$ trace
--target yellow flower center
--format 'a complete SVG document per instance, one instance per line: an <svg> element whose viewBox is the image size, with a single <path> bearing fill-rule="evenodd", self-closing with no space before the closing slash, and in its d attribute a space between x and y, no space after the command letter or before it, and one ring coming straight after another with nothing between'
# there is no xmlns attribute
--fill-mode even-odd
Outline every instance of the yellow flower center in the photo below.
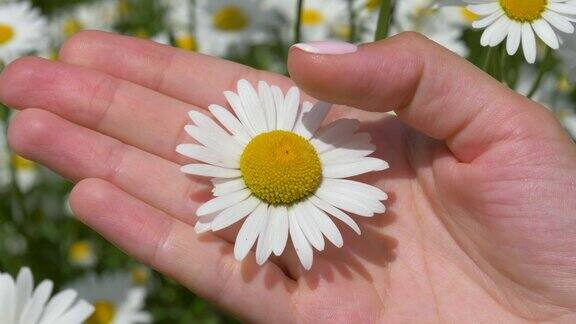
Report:
<svg viewBox="0 0 576 324"><path fill-rule="evenodd" d="M179 36L175 38L175 42L177 47L183 49L191 51L196 51L197 49L197 44L196 40L193 35L188 34L184 34Z"/></svg>
<svg viewBox="0 0 576 324"><path fill-rule="evenodd" d="M302 10L302 17L301 15L302 23L303 25L308 26L315 26L321 24L324 20L324 16L323 14L320 10L309 8Z"/></svg>
<svg viewBox="0 0 576 324"><path fill-rule="evenodd" d="M84 28L81 22L74 18L70 18L66 20L65 20L62 27L62 30L65 37L69 37L75 34L84 29Z"/></svg>
<svg viewBox="0 0 576 324"><path fill-rule="evenodd" d="M114 304L108 301L103 300L92 302L95 308L94 313L90 316L86 322L86 324L111 324L114 318L116 311Z"/></svg>
<svg viewBox="0 0 576 324"><path fill-rule="evenodd" d="M274 205L289 205L313 194L320 184L322 175L320 159L315 149L306 139L292 132L277 130L255 136L246 147L241 157L240 168L244 181L253 194L261 200Z"/></svg>
<svg viewBox="0 0 576 324"><path fill-rule="evenodd" d="M379 9L379 8L381 4L381 0L366 0L365 5L365 7L368 11L373 12Z"/></svg>
<svg viewBox="0 0 576 324"><path fill-rule="evenodd" d="M480 17L465 7L462 7L461 10L461 15L465 21L469 22L473 22L477 20Z"/></svg>
<svg viewBox="0 0 576 324"><path fill-rule="evenodd" d="M513 20L520 22L532 22L540 19L547 6L548 0L500 0L500 4L502 8L508 17Z"/></svg>
<svg viewBox="0 0 576 324"><path fill-rule="evenodd" d="M131 269L131 278L133 283L139 285L143 285L149 281L150 275L150 270L147 268L143 266L138 266Z"/></svg>
<svg viewBox="0 0 576 324"><path fill-rule="evenodd" d="M13 165L16 170L21 171L31 170L35 169L35 163L22 157L18 155L14 154L12 157L12 161Z"/></svg>
<svg viewBox="0 0 576 324"><path fill-rule="evenodd" d="M5 44L12 40L15 35L15 32L12 26L6 24L0 23L0 46Z"/></svg>
<svg viewBox="0 0 576 324"><path fill-rule="evenodd" d="M69 259L74 263L81 263L87 261L92 255L92 248L91 244L87 241L77 241L70 246L69 253Z"/></svg>
<svg viewBox="0 0 576 324"><path fill-rule="evenodd" d="M248 18L245 12L239 7L232 5L222 7L215 12L212 20L213 26L217 29L225 31L239 31L244 29L248 26L249 22Z"/></svg>

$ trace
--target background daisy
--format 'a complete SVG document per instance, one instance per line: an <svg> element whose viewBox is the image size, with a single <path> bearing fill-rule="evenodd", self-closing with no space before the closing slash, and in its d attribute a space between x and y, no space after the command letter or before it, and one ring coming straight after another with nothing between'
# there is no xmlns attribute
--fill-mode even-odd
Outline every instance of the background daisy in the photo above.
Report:
<svg viewBox="0 0 576 324"><path fill-rule="evenodd" d="M76 290L81 297L91 302L95 306L95 311L87 321L92 324L117 324L148 323L151 319L149 313L142 310L146 295L146 291L144 287L134 287L132 282L130 273L123 272L107 273L98 276L93 274L89 274L69 285Z"/></svg>
<svg viewBox="0 0 576 324"><path fill-rule="evenodd" d="M198 208L197 232L218 231L246 218L237 236L234 253L238 260L244 259L256 241L256 262L262 265L271 254L282 255L289 236L304 268L310 270L313 260L312 246L320 252L325 248L324 237L337 247L343 247L343 238L328 214L344 222L360 235L360 228L345 212L367 217L384 212L386 207L380 202L388 196L378 188L346 178L389 168L385 161L368 156L375 151L368 133L357 133L359 121L342 119L320 127L331 106L324 103L313 104L309 102L300 103L300 91L294 86L284 95L279 88L260 81L256 91L247 80L239 80L237 93L228 91L223 92L236 116L221 106L211 105L208 109L227 130L222 128L211 119L199 112L191 111L190 116L194 124L185 126L186 132L200 144L184 144L177 147L177 152L204 163L184 165L182 171L189 174L212 177L214 198Z"/></svg>
<svg viewBox="0 0 576 324"><path fill-rule="evenodd" d="M0 5L0 60L6 63L10 62L20 56L45 51L48 44L48 40L46 32L47 22L46 18L42 16L38 10L32 7L28 1L18 2Z"/></svg>
<svg viewBox="0 0 576 324"><path fill-rule="evenodd" d="M222 56L231 50L242 52L248 45L263 42L269 36L268 31L272 22L270 15L265 13L261 5L255 0L236 1L232 0L199 0L196 2L197 10L196 16L197 22L198 41L203 45L198 47L200 52L217 56Z"/></svg>
<svg viewBox="0 0 576 324"><path fill-rule="evenodd" d="M60 323L79 324L86 320L94 310L94 307L81 299L77 300L77 294L74 290L68 289L61 292L52 297L53 282L49 280L43 280L34 290L34 284L32 274L29 268L24 267L20 271L15 281L9 274L0 272L0 323L7 324L56 324Z"/></svg>
<svg viewBox="0 0 576 324"><path fill-rule="evenodd" d="M527 62L534 63L536 59L537 51L536 35L546 44L553 49L558 49L560 45L557 31L572 34L575 29L572 22L576 21L576 2L568 0L534 0L530 1L522 0L464 0L469 3L468 9L482 18L473 23L474 28L485 28L480 42L484 46L495 46L506 40L506 48L509 55L515 54L521 45Z"/></svg>

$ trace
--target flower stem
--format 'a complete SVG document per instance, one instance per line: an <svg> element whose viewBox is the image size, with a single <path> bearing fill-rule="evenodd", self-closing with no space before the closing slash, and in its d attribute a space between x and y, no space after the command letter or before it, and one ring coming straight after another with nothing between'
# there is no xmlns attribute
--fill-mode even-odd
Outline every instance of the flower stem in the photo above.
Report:
<svg viewBox="0 0 576 324"><path fill-rule="evenodd" d="M540 85L543 80L545 75L548 71L548 67L550 64L552 57L552 52L551 48L547 47L545 56L539 68L539 73L527 95L528 98L533 98L539 88Z"/></svg>
<svg viewBox="0 0 576 324"><path fill-rule="evenodd" d="M348 40L350 43L354 43L356 39L356 15L353 4L355 0L348 0L349 22L349 28Z"/></svg>
<svg viewBox="0 0 576 324"><path fill-rule="evenodd" d="M382 40L388 37L391 15L391 11L392 7L391 4L391 0L382 0L380 7L379 15L378 20L375 36L375 41Z"/></svg>
<svg viewBox="0 0 576 324"><path fill-rule="evenodd" d="M304 0L298 0L297 3L297 9L296 14L297 12L297 17L296 21L294 25L294 43L300 43L301 39L301 26L302 20L303 6Z"/></svg>

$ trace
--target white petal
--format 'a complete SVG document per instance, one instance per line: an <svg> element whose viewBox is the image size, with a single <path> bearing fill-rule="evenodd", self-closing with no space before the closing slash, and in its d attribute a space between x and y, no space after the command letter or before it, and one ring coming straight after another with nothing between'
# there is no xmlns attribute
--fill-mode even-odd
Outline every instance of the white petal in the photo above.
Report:
<svg viewBox="0 0 576 324"><path fill-rule="evenodd" d="M177 146L176 150L178 153L201 162L214 165L219 166L226 168L239 168L239 162L240 156L227 156L216 151L212 149L201 145L193 144L181 144Z"/></svg>
<svg viewBox="0 0 576 324"><path fill-rule="evenodd" d="M225 108L217 105L210 105L209 110L222 125L227 128L230 133L241 143L245 144L250 143L251 137L245 127L236 117Z"/></svg>
<svg viewBox="0 0 576 324"><path fill-rule="evenodd" d="M212 231L217 231L227 227L235 223L243 218L252 212L261 203L260 200L253 196L235 205L228 208L216 216L211 226Z"/></svg>
<svg viewBox="0 0 576 324"><path fill-rule="evenodd" d="M62 291L54 296L47 304L45 313L40 324L49 324L53 323L66 312L66 311L74 302L77 296L77 292L71 289L67 289Z"/></svg>
<svg viewBox="0 0 576 324"><path fill-rule="evenodd" d="M211 165L203 164L189 164L181 167L181 172L193 175L210 177L221 178L236 178L241 176L240 170L236 169L229 169Z"/></svg>
<svg viewBox="0 0 576 324"><path fill-rule="evenodd" d="M322 185L327 185L336 188L350 188L347 190L356 191L361 195L372 198L378 200L387 200L388 196L385 192L378 188L374 186L360 182L346 179L337 179L327 178L323 180Z"/></svg>
<svg viewBox="0 0 576 324"><path fill-rule="evenodd" d="M201 217L198 218L194 228L197 234L201 234L212 230L212 223L215 218L218 214L219 213L216 213L212 214Z"/></svg>
<svg viewBox="0 0 576 324"><path fill-rule="evenodd" d="M319 229L328 240L337 247L339 248L343 246L343 240L342 236L340 232L332 220L327 216L325 212L316 207L315 205L308 201L303 202L303 203L308 213L307 213L314 221Z"/></svg>
<svg viewBox="0 0 576 324"><path fill-rule="evenodd" d="M369 143L365 143L367 144L357 145L352 148L348 148L344 147L338 148L325 152L320 155L320 159L323 165L328 164L340 164L339 160L340 161L349 161L358 159L369 155L373 153L376 149L374 145Z"/></svg>
<svg viewBox="0 0 576 324"><path fill-rule="evenodd" d="M325 244L324 239L322 234L315 223L312 218L313 216L308 213L301 203L299 203L294 205L288 209L288 214L293 213L290 217L294 217L296 218L301 229L307 239L313 247L320 251L324 250Z"/></svg>
<svg viewBox="0 0 576 324"><path fill-rule="evenodd" d="M289 223L290 235L293 245L301 263L306 270L310 270L312 266L313 262L313 253L312 248L307 240L304 235L298 224L297 220L289 214Z"/></svg>
<svg viewBox="0 0 576 324"><path fill-rule="evenodd" d="M357 215L367 217L372 217L375 213L365 206L357 200L353 198L340 193L327 190L320 187L316 192L316 196L330 204L338 208Z"/></svg>
<svg viewBox="0 0 576 324"><path fill-rule="evenodd" d="M316 196L313 195L308 198L310 202L320 209L324 211L343 222L355 231L359 235L361 234L361 230L357 224L350 216L343 212L339 209L324 201Z"/></svg>
<svg viewBox="0 0 576 324"><path fill-rule="evenodd" d="M234 255L236 260L240 261L244 259L254 244L259 235L265 228L267 223L268 217L266 204L260 204L247 218L243 224L237 236L234 248Z"/></svg>
<svg viewBox="0 0 576 324"><path fill-rule="evenodd" d="M389 166L387 162L383 160L375 158L369 157L365 157L354 161L349 162L351 163L332 164L328 165L323 165L323 169L322 171L323 177L330 178L345 178L363 174L374 171L381 171L387 169Z"/></svg>
<svg viewBox="0 0 576 324"><path fill-rule="evenodd" d="M44 310L46 302L49 298L52 291L53 285L52 281L48 280L43 280L35 290L31 298L24 307L22 314L20 318L20 324L35 323L38 321L41 315Z"/></svg>
<svg viewBox="0 0 576 324"><path fill-rule="evenodd" d="M311 143L316 149L320 153L336 147L342 142L346 141L359 127L359 121L355 119L339 119L320 129L311 141Z"/></svg>
<svg viewBox="0 0 576 324"><path fill-rule="evenodd" d="M15 314L20 314L29 298L31 297L33 289L34 283L33 277L31 272L29 268L23 267L19 272L16 282L16 291L17 299L15 311Z"/></svg>
<svg viewBox="0 0 576 324"><path fill-rule="evenodd" d="M283 117L279 120L278 129L281 130L292 131L295 125L299 109L300 93L298 87L291 87L288 91L284 99L283 110L280 115Z"/></svg>
<svg viewBox="0 0 576 324"><path fill-rule="evenodd" d="M216 197L200 206L197 210L196 213L199 217L223 210L239 203L247 199L251 195L251 191L248 189L244 189L224 196Z"/></svg>
<svg viewBox="0 0 576 324"><path fill-rule="evenodd" d="M75 324L82 323L89 318L89 317L94 311L94 307L90 304L83 300L81 300L77 303L60 318L58 320L58 324Z"/></svg>
<svg viewBox="0 0 576 324"><path fill-rule="evenodd" d="M532 23L532 26L535 32L542 41L552 49L559 49L559 42L558 38L556 34L552 28L543 18Z"/></svg>
<svg viewBox="0 0 576 324"><path fill-rule="evenodd" d="M239 191L246 188L243 178L232 178L230 179L216 178L211 180L214 186L212 190L213 195L217 197L226 195L235 192Z"/></svg>
<svg viewBox="0 0 576 324"><path fill-rule="evenodd" d="M185 130L190 136L203 145L210 148L215 151L223 154L227 156L240 156L243 151L244 145L237 141L231 136L227 135L220 135L215 133L211 133L204 130L196 126L186 125Z"/></svg>
<svg viewBox="0 0 576 324"><path fill-rule="evenodd" d="M13 278L9 275L0 273L0 323L14 323L14 319L16 312L15 314L16 300L16 295L17 293L15 284Z"/></svg>
<svg viewBox="0 0 576 324"><path fill-rule="evenodd" d="M238 81L237 86L238 93L248 120L257 134L263 133L268 131L267 127L266 118L262 109L260 99L256 91L250 83L246 79L242 79Z"/></svg>
<svg viewBox="0 0 576 324"><path fill-rule="evenodd" d="M259 81L258 86L258 91L263 111L266 118L267 126L268 130L276 130L276 107L273 96L272 91L270 87L267 83L263 81Z"/></svg>
<svg viewBox="0 0 576 324"><path fill-rule="evenodd" d="M277 207L271 206L270 216L272 220L272 230L275 234L274 239L272 246L273 253L278 256L282 254L285 248L287 242L289 231L289 227L288 212L286 206L279 206Z"/></svg>
<svg viewBox="0 0 576 324"><path fill-rule="evenodd" d="M322 192L344 196L348 199L353 200L360 205L373 213L385 213L385 206L380 201L381 194L372 193L374 192L370 189L354 184L353 180L348 183L333 181L328 181L331 179L325 179L322 183L320 188Z"/></svg>
<svg viewBox="0 0 576 324"><path fill-rule="evenodd" d="M294 128L294 132L298 134L306 139L310 139L316 132L332 107L332 104L320 101L313 105L312 103L305 101L303 104Z"/></svg>
<svg viewBox="0 0 576 324"><path fill-rule="evenodd" d="M282 124L281 123L284 118L284 95L282 91L279 87L275 86L271 86L271 89L275 105L276 119L276 129L281 129L278 127Z"/></svg>
<svg viewBox="0 0 576 324"><path fill-rule="evenodd" d="M574 33L575 29L571 22L567 19L561 15L552 11L545 11L542 15L544 19L550 23L553 26L559 30L565 33L570 33L568 34Z"/></svg>
<svg viewBox="0 0 576 324"><path fill-rule="evenodd" d="M528 63L533 64L536 59L536 50L537 52L535 37L534 33L530 24L524 23L522 26L522 46L525 57Z"/></svg>
<svg viewBox="0 0 576 324"><path fill-rule="evenodd" d="M507 53L510 55L514 55L517 51L520 45L521 38L522 32L522 24L517 22L513 22L512 26L510 28L509 34L508 34L506 47L507 49Z"/></svg>
<svg viewBox="0 0 576 324"><path fill-rule="evenodd" d="M270 256L272 252L272 244L273 240L272 239L274 235L272 221L270 217L270 208L267 208L266 213L267 217L267 221L263 230L260 234L257 244L255 253L256 259L257 264L260 265L264 264Z"/></svg>
<svg viewBox="0 0 576 324"><path fill-rule="evenodd" d="M237 94L231 91L225 91L224 94L229 103L236 115L251 137L255 137L258 133L249 120L247 112L245 111L240 98Z"/></svg>

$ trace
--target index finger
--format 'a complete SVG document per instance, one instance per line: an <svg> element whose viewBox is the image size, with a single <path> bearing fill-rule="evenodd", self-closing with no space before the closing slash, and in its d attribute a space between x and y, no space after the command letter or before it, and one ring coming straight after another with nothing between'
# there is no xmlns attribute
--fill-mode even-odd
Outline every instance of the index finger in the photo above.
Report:
<svg viewBox="0 0 576 324"><path fill-rule="evenodd" d="M110 75L138 84L182 101L201 107L206 107L210 104L226 104L222 95L223 90L235 89L237 80L246 79L253 83L259 80L265 80L283 88L287 88L293 85L291 80L278 74L262 71L229 61L205 55L178 49L133 37L117 35L98 31L87 31L76 34L63 45L58 59L66 63L78 65L101 71Z"/></svg>

